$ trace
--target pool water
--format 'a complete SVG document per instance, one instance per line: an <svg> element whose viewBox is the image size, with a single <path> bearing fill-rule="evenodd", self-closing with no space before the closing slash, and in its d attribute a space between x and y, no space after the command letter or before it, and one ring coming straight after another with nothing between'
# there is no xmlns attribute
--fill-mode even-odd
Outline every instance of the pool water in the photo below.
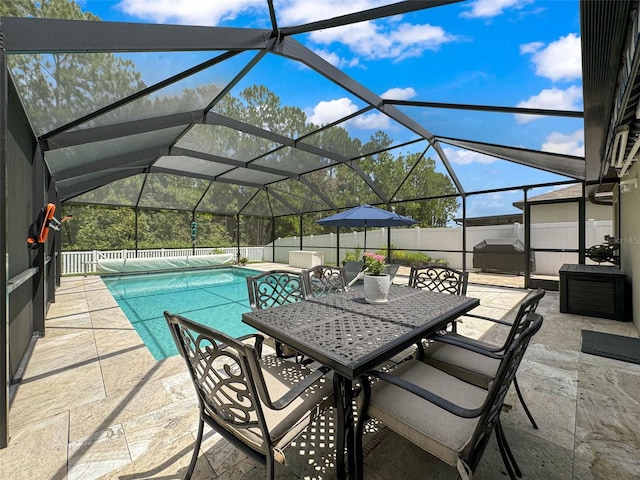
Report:
<svg viewBox="0 0 640 480"><path fill-rule="evenodd" d="M164 311L180 315L224 332L233 337L256 332L253 328L243 323L240 314L251 310L248 299L246 278L261 272L231 267L205 270L107 277L101 277L111 293L156 360L160 360L178 353L163 315Z"/></svg>

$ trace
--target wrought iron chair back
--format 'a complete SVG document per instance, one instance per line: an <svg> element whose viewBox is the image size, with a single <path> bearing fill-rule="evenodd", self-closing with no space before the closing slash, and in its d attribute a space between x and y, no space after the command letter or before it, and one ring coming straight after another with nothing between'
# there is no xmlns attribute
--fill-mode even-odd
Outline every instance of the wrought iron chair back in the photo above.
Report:
<svg viewBox="0 0 640 480"><path fill-rule="evenodd" d="M364 266L364 262L360 261L348 261L344 263L344 270L347 284L349 284L362 270Z"/></svg>
<svg viewBox="0 0 640 480"><path fill-rule="evenodd" d="M259 310L285 304L294 303L306 299L307 294L305 287L304 276L302 272L293 272L286 270L275 269L252 277L247 277L247 282L250 306L254 310Z"/></svg>
<svg viewBox="0 0 640 480"><path fill-rule="evenodd" d="M538 306L541 300L545 295L545 290L540 289L529 292L518 304L518 308L511 324L511 328L507 337L503 344L495 347L494 352L504 352L513 341L514 338L518 333L522 327L520 324L531 314L536 312ZM476 316L472 314L471 317L488 319L488 317ZM494 321L494 319L489 319L490 320Z"/></svg>
<svg viewBox="0 0 640 480"><path fill-rule="evenodd" d="M307 275L303 272L293 272L286 270L276 269L251 277L247 277L247 281L249 301L250 305L253 310L260 310L276 306L297 302L307 298L307 291L304 278ZM288 358L295 358L300 361L304 361L298 352L276 340L275 345L276 353L279 357Z"/></svg>
<svg viewBox="0 0 640 480"><path fill-rule="evenodd" d="M282 462L281 441L285 434L282 423L293 428L299 428L305 415L311 420L321 409L317 400L328 399L322 409L330 404L332 396L332 381L322 378L328 370L313 371L272 356L261 358L263 337L257 334L249 335L236 339L180 316L164 312L165 318L180 354L185 361L198 397L200 416L198 435L190 464L185 479L191 478L197 459L202 439L204 422L208 424L222 436L245 454L266 465L268 478L273 478L275 461ZM271 399L269 385L262 370L268 371L271 382L275 379L293 387L288 392L289 398ZM310 406L308 411L296 408L292 418L290 412L282 410L299 397ZM274 435L268 427L276 423L273 418L277 413L271 413L271 420L265 414L265 408L282 412L283 420L277 423L278 433ZM305 396L312 385L315 393ZM325 392L318 395L320 388ZM302 373L310 373L306 377Z"/></svg>
<svg viewBox="0 0 640 480"><path fill-rule="evenodd" d="M347 283L344 269L325 265L317 265L307 270L304 279L306 283L306 291L310 293L312 297L317 297L332 293L345 291Z"/></svg>
<svg viewBox="0 0 640 480"><path fill-rule="evenodd" d="M460 271L449 267L438 265L432 265L424 267L411 267L409 282L409 286L413 288L423 289L427 289L431 291L449 293L457 295L466 295L468 280L468 272Z"/></svg>

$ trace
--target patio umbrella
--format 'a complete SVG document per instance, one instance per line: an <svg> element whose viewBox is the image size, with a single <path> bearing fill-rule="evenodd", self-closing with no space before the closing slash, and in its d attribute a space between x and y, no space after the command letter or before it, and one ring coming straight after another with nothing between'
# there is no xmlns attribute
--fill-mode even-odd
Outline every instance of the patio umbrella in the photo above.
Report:
<svg viewBox="0 0 640 480"><path fill-rule="evenodd" d="M364 227L364 249L366 252L366 232L368 227L377 227L410 226L419 222L411 218L404 216L366 204L321 219L316 222L324 226L347 227Z"/></svg>

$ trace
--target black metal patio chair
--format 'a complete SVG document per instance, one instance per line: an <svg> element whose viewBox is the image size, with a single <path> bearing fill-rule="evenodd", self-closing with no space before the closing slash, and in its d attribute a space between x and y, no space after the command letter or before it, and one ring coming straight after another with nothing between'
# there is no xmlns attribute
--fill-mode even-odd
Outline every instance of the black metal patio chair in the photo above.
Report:
<svg viewBox="0 0 640 480"><path fill-rule="evenodd" d="M303 272L294 272L282 269L274 269L255 276L247 277L247 283L250 307L254 310L260 310L286 304L297 302L306 299L308 295L304 278L306 274ZM301 361L300 354L291 348L277 341L275 341L275 347L277 356L284 358L295 358Z"/></svg>
<svg viewBox="0 0 640 480"><path fill-rule="evenodd" d="M457 270L443 265L436 264L423 267L418 267L412 266L411 268L408 286L413 288L424 289L431 291L460 295L466 295L468 283L468 272ZM456 332L456 321L450 324L451 331Z"/></svg>
<svg viewBox="0 0 640 480"><path fill-rule="evenodd" d="M339 267L324 265L317 265L305 271L304 280L306 283L306 290L311 296L316 297L322 296L330 293L346 291L347 286L347 282L344 269Z"/></svg>
<svg viewBox="0 0 640 480"><path fill-rule="evenodd" d="M440 265L430 265L423 267L411 266L409 281L408 285L413 288L424 289L432 291L448 293L459 295L465 295L467 290L468 280L468 272L458 270L448 267Z"/></svg>
<svg viewBox="0 0 640 480"><path fill-rule="evenodd" d="M177 315L163 312L176 345L185 362L197 393L200 413L197 437L192 458L185 476L186 480L191 479L199 454L205 423L248 456L265 465L267 479L274 479L275 462L285 463L283 449L315 419L320 413L333 404L333 382L327 368L311 370L301 365L272 356L261 357L263 337L259 335L249 335L237 339Z"/></svg>
<svg viewBox="0 0 640 480"><path fill-rule="evenodd" d="M364 268L364 262L360 261L346 261L343 266L347 283L347 285L351 285L358 275Z"/></svg>
<svg viewBox="0 0 640 480"><path fill-rule="evenodd" d="M435 367L479 387L488 389L496 376L502 360L506 354L509 346L518 333L521 324L530 314L535 312L540 301L545 294L544 290L530 291L503 319L496 319L489 317L472 314L466 314L465 316L492 322L508 326L509 330L502 344L497 345L483 341L470 338L454 332L439 333L429 338L430 342L425 349L418 348L418 358ZM514 387L519 400L526 414L534 429L539 429L524 399L517 381L514 375Z"/></svg>
<svg viewBox="0 0 640 480"><path fill-rule="evenodd" d="M381 380L370 386L369 382L363 382L363 407L356 426L357 451L361 452L364 423L368 418L375 418L394 431L451 466L457 468L460 479L470 479L477 467L491 435L495 431L500 452L510 479L523 475L510 449L500 422L500 415L505 397L532 337L540 328L543 320L538 313L530 313L520 324L502 358L497 372L488 390L469 383L417 359L404 362L391 372L373 371L371 376Z"/></svg>

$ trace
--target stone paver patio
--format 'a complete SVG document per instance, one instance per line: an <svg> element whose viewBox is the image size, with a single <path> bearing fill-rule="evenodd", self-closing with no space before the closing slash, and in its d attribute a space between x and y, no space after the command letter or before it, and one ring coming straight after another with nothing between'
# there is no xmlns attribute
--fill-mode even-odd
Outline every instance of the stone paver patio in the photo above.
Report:
<svg viewBox="0 0 640 480"><path fill-rule="evenodd" d="M190 458L197 425L196 396L182 360L178 356L155 361L98 276L63 278L47 316L46 337L38 339L13 399L10 415L10 445L0 452L0 479L182 479ZM540 429L533 431L512 391L507 398L512 408L501 415L509 441L527 479L627 479L640 477L640 366L580 353L581 329L588 329L638 337L634 324L558 313L558 293L548 292L538 310L546 317L541 332L534 338L517 377ZM379 480L456 478L454 473L399 436L378 425L369 426L365 478ZM289 465L278 469L278 479L328 479L334 477L334 424L331 410L284 451ZM208 431L194 479L264 479L264 470L242 455L213 432ZM481 298L480 313L501 316L524 295L524 291L471 284L467 295ZM492 439L474 479L506 479L495 443ZM461 328L478 337L497 335L496 328L489 330L466 320ZM262 269L272 268L274 264L250 265ZM407 281L401 271L396 283Z"/></svg>

